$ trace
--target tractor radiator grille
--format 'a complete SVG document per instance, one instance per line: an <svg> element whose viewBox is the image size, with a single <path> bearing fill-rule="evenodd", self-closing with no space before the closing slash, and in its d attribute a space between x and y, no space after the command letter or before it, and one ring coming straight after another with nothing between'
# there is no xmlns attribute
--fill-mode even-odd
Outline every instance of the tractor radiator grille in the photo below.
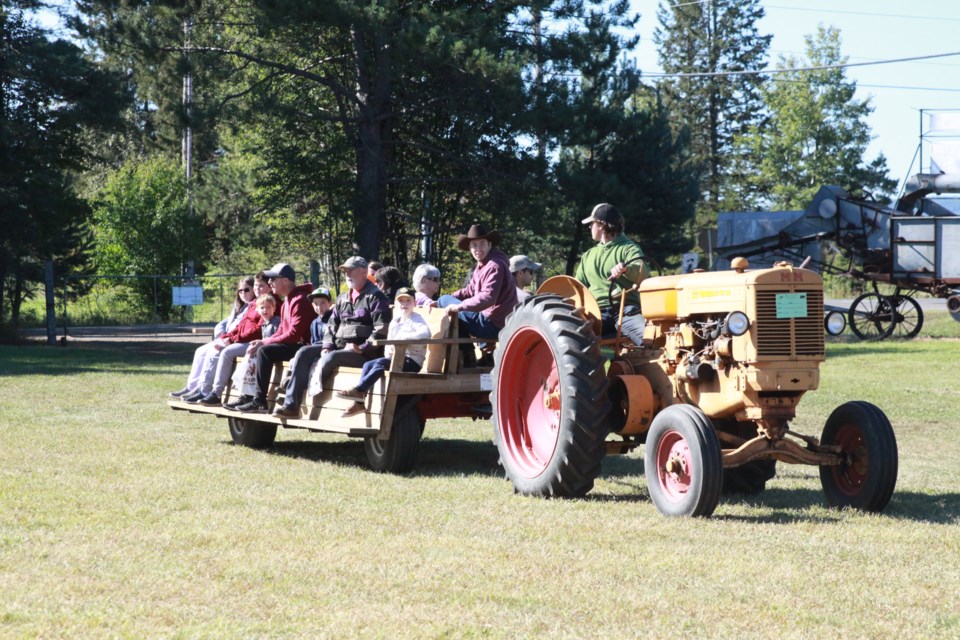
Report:
<svg viewBox="0 0 960 640"><path fill-rule="evenodd" d="M807 317L781 319L777 319L776 295L780 293L795 293L791 291L759 291L756 298L757 316L755 325L758 357L791 356L822 356L824 352L823 299L822 291L807 291Z"/></svg>

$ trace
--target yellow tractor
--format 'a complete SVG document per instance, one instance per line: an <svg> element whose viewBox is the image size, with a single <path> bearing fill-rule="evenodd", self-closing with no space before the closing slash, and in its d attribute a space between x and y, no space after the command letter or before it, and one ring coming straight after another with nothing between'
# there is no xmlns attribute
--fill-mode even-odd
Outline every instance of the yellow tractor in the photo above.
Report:
<svg viewBox="0 0 960 640"><path fill-rule="evenodd" d="M547 280L536 295L517 306L501 333L494 357L492 402L495 439L506 475L520 494L577 497L591 491L605 453L626 453L645 443L645 472L652 502L665 515L710 516L724 488L758 492L774 474L776 462L817 465L828 504L874 512L882 511L891 498L897 479L898 454L894 431L883 411L863 401L846 402L831 413L819 438L794 432L789 426L801 397L819 386L819 364L824 360L823 287L819 274L781 262L771 268L750 270L745 259L735 258L729 270L647 278L638 285L646 325L642 346L616 337L600 339L600 310L592 294L578 281L562 275Z"/></svg>

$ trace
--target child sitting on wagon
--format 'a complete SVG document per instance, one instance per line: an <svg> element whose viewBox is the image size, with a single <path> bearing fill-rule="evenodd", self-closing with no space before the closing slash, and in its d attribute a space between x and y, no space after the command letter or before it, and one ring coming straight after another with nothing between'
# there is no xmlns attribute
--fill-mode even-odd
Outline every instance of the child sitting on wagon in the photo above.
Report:
<svg viewBox="0 0 960 640"><path fill-rule="evenodd" d="M246 353L241 362L236 368L231 379L235 388L243 395L252 397L256 391L256 356ZM261 339L267 338L274 334L280 324L280 317L276 313L276 300L272 294L267 293L259 296L256 301L256 307L261 319Z"/></svg>
<svg viewBox="0 0 960 640"><path fill-rule="evenodd" d="M429 327L424 319L414 311L416 292L407 286L397 291L394 308L394 316L388 328L388 340L427 340L432 336ZM338 397L354 400L354 404L342 413L341 417L348 417L365 412L365 401L367 393L390 365L394 350L393 345L387 345L384 352L386 357L371 360L363 365L360 381L353 389L337 392ZM409 345L406 351L402 371L415 373L420 371L426 356L426 345Z"/></svg>

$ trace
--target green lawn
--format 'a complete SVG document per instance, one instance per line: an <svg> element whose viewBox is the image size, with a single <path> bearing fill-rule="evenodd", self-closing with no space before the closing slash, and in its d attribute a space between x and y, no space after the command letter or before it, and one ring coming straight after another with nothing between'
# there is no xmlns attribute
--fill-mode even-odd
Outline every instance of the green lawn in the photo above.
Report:
<svg viewBox="0 0 960 640"><path fill-rule="evenodd" d="M0 637L398 637L571 638L638 637L843 638L960 637L960 409L956 400L960 341L923 339L911 342L830 342L820 389L803 400L794 429L817 435L832 408L851 398L872 401L887 412L897 432L901 464L897 489L885 514L870 515L826 509L816 468L780 465L778 476L760 497L725 497L710 520L660 517L648 499L641 452L607 459L595 490L583 500L545 500L516 497L499 470L488 423L462 420L428 424L419 469L407 478L369 472L360 441L282 429L275 448L268 453L233 446L223 420L168 410L164 392L181 387L189 363L190 345L141 344L122 347L0 347Z"/></svg>

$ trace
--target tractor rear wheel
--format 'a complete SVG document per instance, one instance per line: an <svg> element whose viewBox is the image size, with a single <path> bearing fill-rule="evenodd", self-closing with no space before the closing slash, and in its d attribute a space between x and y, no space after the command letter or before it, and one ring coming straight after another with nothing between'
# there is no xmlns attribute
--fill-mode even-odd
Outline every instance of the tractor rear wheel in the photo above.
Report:
<svg viewBox="0 0 960 640"><path fill-rule="evenodd" d="M231 437L234 443L256 449L262 449L270 447L276 439L277 425L262 423L247 419L232 417L228 417L228 421Z"/></svg>
<svg viewBox="0 0 960 640"><path fill-rule="evenodd" d="M645 469L650 497L661 514L672 516L705 517L712 514L718 502L723 484L723 472L721 447L712 423L701 410L690 405L679 404L666 407L654 419L646 438Z"/></svg>
<svg viewBox="0 0 960 640"><path fill-rule="evenodd" d="M505 473L518 493L526 495L569 497L583 496L591 490L605 452L604 441L609 430L606 420L610 406L603 358L591 321L578 315L572 306L556 295L538 295L527 299L514 310L499 335L492 375L494 382L491 398L493 408L494 438Z"/></svg>
<svg viewBox="0 0 960 640"><path fill-rule="evenodd" d="M364 439L364 448L369 464L375 471L399 474L409 472L415 467L418 456L423 426L416 409L415 403L398 401L397 410L391 428L389 440L379 440L375 435Z"/></svg>
<svg viewBox="0 0 960 640"><path fill-rule="evenodd" d="M840 445L845 460L842 464L820 466L821 481L826 498L830 505L839 508L849 507L869 512L881 512L891 499L896 484L898 469L898 451L894 432L888 418L878 407L864 401L852 401L837 407L828 418L821 437L821 445Z"/></svg>

